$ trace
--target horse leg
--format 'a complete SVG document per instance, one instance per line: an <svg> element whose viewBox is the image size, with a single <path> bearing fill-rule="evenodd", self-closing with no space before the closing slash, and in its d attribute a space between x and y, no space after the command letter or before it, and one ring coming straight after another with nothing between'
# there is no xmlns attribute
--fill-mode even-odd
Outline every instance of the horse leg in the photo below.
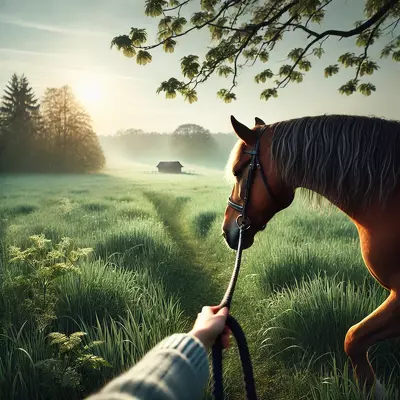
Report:
<svg viewBox="0 0 400 400"><path fill-rule="evenodd" d="M374 311L360 322L350 328L345 337L344 348L346 353L350 359L353 367L355 378L361 388L365 383L368 391L376 384L375 389L375 398L381 398L382 394L378 394L383 390L379 382L376 382L375 374L368 358L368 349L374 344L383 340L400 336L400 326L399 322L400 316L400 296L397 291L391 290L390 294L386 300Z"/></svg>

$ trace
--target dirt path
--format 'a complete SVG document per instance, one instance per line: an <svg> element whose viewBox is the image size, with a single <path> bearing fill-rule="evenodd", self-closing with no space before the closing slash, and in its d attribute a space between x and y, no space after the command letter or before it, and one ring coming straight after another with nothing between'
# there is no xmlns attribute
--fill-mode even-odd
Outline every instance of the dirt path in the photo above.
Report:
<svg viewBox="0 0 400 400"><path fill-rule="evenodd" d="M234 254L227 250L226 257L218 257L214 251L194 238L193 234L190 233L186 221L180 216L189 198L162 194L158 192L145 192L146 197L155 205L159 218L165 225L174 241L178 244L179 251L178 258L165 272L164 283L168 291L177 295L188 320L188 328L203 305L215 304L219 303L226 289L233 268ZM261 371L265 371L264 360L260 360L257 356L257 332L260 327L255 310L255 294L251 283L246 275L245 265L238 282L233 302L232 313L240 322L246 334L253 360L257 384L264 386L268 377ZM234 347L225 354L225 370L228 371L226 385L232 399L243 399L243 391L242 378L237 351Z"/></svg>
<svg viewBox="0 0 400 400"><path fill-rule="evenodd" d="M220 267L210 262L204 250L199 248L194 240L185 232L184 221L181 216L182 211L189 198L180 197L176 198L174 196L162 194L159 192L145 192L146 197L153 203L157 210L158 216L165 226L172 238L178 244L178 256L168 267L168 271L163 271L164 275L163 278L165 286L168 291L177 295L180 300L183 309L187 317L193 320L204 304L218 303L223 291L222 285L218 284L215 278L215 273Z"/></svg>

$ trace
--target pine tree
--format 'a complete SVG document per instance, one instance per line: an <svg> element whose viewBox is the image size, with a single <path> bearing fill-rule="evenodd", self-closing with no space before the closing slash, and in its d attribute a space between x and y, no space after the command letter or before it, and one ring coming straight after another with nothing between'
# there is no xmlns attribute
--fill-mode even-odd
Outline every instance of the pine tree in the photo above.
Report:
<svg viewBox="0 0 400 400"><path fill-rule="evenodd" d="M33 162L35 142L35 137L37 132L38 112L39 107L38 102L28 81L24 75L20 76L13 74L6 88L2 97L2 103L0 107L0 172L9 171L29 172Z"/></svg>
<svg viewBox="0 0 400 400"><path fill-rule="evenodd" d="M38 105L38 101L35 97L32 87L30 87L27 79L23 74L20 78L15 74L13 74L8 85L7 85L2 98L3 101L0 110L2 117L3 126L13 123L16 119L25 120L33 118L36 114L39 107Z"/></svg>

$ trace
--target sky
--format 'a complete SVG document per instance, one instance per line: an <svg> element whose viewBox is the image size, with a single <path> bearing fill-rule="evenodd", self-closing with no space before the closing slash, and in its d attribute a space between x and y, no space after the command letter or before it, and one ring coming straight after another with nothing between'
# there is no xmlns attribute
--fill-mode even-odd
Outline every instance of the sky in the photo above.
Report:
<svg viewBox="0 0 400 400"><path fill-rule="evenodd" d="M254 117L260 117L267 123L309 115L341 113L376 116L400 120L399 94L400 90L400 63L379 60L381 68L369 80L377 86L377 92L368 98L358 93L349 97L338 94L338 87L354 76L348 70L330 79L324 79L323 70L327 65L336 63L339 55L347 51L360 51L354 45L354 39L328 40L322 60L312 59L313 68L301 84L292 84L279 93L278 99L260 100L260 92L271 85L254 83L254 76L266 68L277 70L291 48L304 46L305 37L299 33L278 45L269 65L259 64L241 72L236 92L238 99L228 105L217 97L216 92L221 88L230 87L230 82L222 78L213 78L198 89L199 101L191 106L179 96L173 100L166 100L164 94L157 95L156 90L161 82L173 76L180 79L180 59L187 54L204 55L210 41L207 33L196 32L180 41L174 54L165 54L160 50L152 51L153 62L146 66L137 65L135 61L127 58L115 49L110 49L110 42L114 36L128 33L131 27L149 29L149 42L156 38L158 19L144 16L144 0L0 0L0 90L4 89L12 74L26 74L38 97L42 96L47 87L60 87L67 84L72 86L78 98L90 114L97 134L110 135L121 129L135 128L147 131L172 132L181 124L192 123L201 125L213 132L231 132L230 114L249 126L254 125ZM363 0L333 0L325 24L315 29L351 29L355 20L362 20ZM377 58L381 46L370 53Z"/></svg>

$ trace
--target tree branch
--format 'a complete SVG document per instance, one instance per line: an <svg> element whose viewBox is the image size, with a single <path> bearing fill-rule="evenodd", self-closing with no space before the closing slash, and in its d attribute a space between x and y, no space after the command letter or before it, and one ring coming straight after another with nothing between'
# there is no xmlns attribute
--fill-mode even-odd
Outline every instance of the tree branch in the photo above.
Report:
<svg viewBox="0 0 400 400"><path fill-rule="evenodd" d="M379 28L379 26L383 23L384 19L383 17L382 19L374 28L371 32L368 40L365 47L363 56L360 59L355 78L355 80L357 80L359 76L361 69L362 64L368 57L368 50L372 42L374 35Z"/></svg>
<svg viewBox="0 0 400 400"><path fill-rule="evenodd" d="M329 30L319 33L309 29L303 25L299 24L292 24L290 25L296 28L301 29L310 35L316 37L318 40L326 36L339 36L342 38L346 38L354 36L361 33L369 28L378 21L390 11L393 6L400 2L400 0L389 0L380 10L369 19L359 26L351 30L347 31L333 30Z"/></svg>
<svg viewBox="0 0 400 400"><path fill-rule="evenodd" d="M163 12L168 12L173 11L179 8L179 13L181 10L181 8L193 0L187 0L174 7L172 7L168 9L164 9Z"/></svg>
<svg viewBox="0 0 400 400"><path fill-rule="evenodd" d="M275 89L279 88L288 81L289 81L293 72L301 60L310 48L317 42L325 37L333 36L350 37L359 34L363 32L374 24L382 18L380 24L385 20L384 16L397 2L398 4L400 0L389 0L387 4L380 9L377 13L358 27L349 31L328 30L317 35L306 47L293 65L287 76L283 80L279 82ZM298 26L304 28L303 30L313 32L306 28L302 27L304 26Z"/></svg>
<svg viewBox="0 0 400 400"><path fill-rule="evenodd" d="M154 45L146 46L139 46L131 45L135 48L145 50L150 50L158 47L162 45L169 40L178 38L186 35L194 30L198 29L198 30L203 28L211 23L220 17L223 12L227 9L238 3L243 0L227 0L225 4L214 17L209 20L208 20L202 24L194 26L191 28L179 34L172 35L169 37L161 41Z"/></svg>

